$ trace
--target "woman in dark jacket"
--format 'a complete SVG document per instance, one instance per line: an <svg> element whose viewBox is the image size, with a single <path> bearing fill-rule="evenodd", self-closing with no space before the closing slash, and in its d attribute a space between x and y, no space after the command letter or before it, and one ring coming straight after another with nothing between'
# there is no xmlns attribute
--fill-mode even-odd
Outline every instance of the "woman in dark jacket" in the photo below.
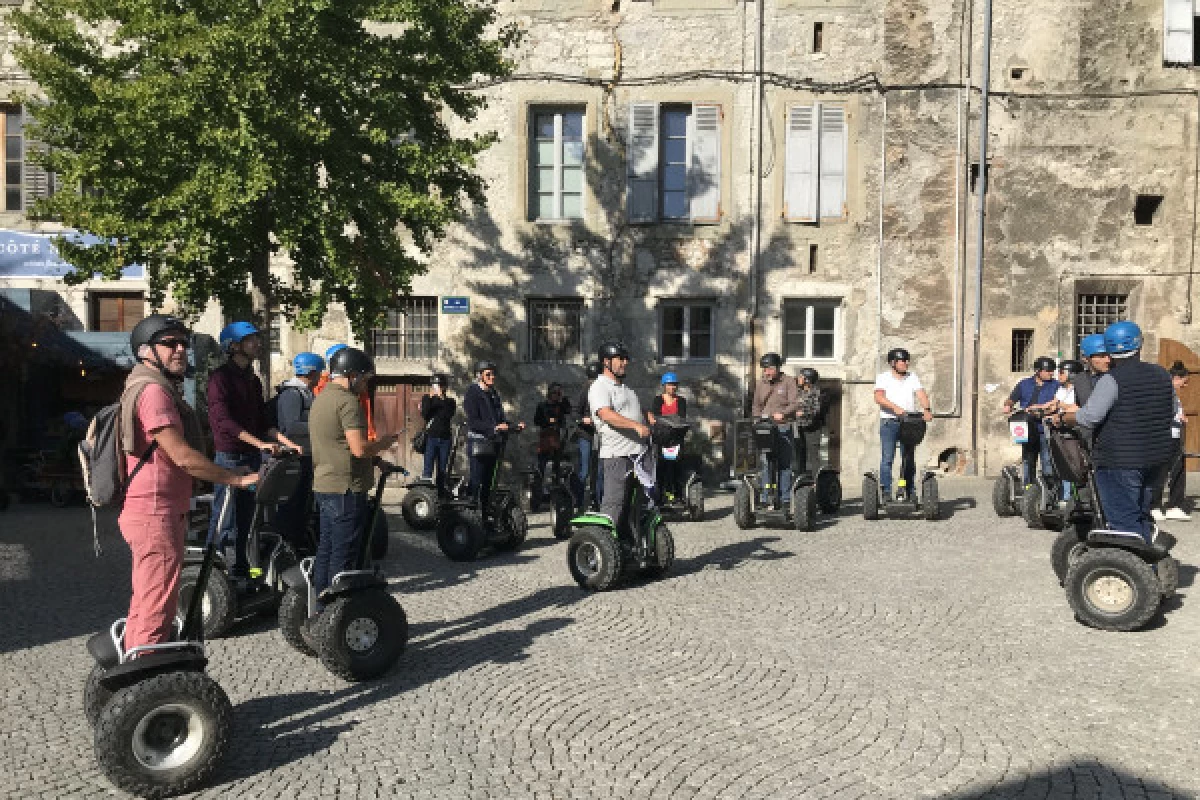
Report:
<svg viewBox="0 0 1200 800"><path fill-rule="evenodd" d="M447 395L449 381L446 375L434 375L431 380L431 391L422 397L420 405L420 414L425 423L426 441L424 456L423 479L433 479L435 464L437 469L435 484L439 492L443 489L453 435L452 430L452 420L456 411L456 401Z"/></svg>
<svg viewBox="0 0 1200 800"><path fill-rule="evenodd" d="M470 385L464 394L464 410L467 420L467 436L469 467L469 490L472 495L479 498L481 510L487 511L492 486L492 478L497 459L496 440L511 429L504 412L502 402L495 388L496 366L493 361L479 361L476 366L477 382ZM524 430L524 422L518 422L515 427L516 431Z"/></svg>

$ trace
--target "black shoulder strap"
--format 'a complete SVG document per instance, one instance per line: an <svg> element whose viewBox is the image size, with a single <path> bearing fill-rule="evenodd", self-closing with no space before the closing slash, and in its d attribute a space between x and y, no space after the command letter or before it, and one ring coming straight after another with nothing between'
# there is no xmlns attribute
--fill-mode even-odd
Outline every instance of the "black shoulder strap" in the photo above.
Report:
<svg viewBox="0 0 1200 800"><path fill-rule="evenodd" d="M158 446L158 440L153 440L149 446L139 459L133 470L131 472L125 482L124 488L128 488L138 473L152 456Z"/></svg>

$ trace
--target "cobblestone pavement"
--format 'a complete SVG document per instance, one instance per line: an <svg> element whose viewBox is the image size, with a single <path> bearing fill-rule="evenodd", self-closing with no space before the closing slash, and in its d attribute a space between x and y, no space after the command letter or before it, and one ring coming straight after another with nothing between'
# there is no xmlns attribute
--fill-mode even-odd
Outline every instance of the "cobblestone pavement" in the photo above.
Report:
<svg viewBox="0 0 1200 800"><path fill-rule="evenodd" d="M1153 629L1133 634L1101 633L1076 624L1049 567L1050 534L992 514L986 482L958 480L941 484L949 520L863 522L856 501L813 534L764 527L743 533L734 527L727 493L710 498L710 521L674 524L679 562L670 578L593 596L575 588L544 516L536 517L525 549L462 566L443 559L429 536L407 533L395 512L388 570L412 625L412 641L395 669L377 682L349 686L285 645L270 620L244 621L231 638L210 643L211 671L234 702L236 730L228 757L203 797L626 798L1200 798L1200 717L1197 713L1200 607L1192 599L1200 522L1176 524L1183 599ZM81 689L89 664L84 638L123 613L128 594L128 551L116 534L106 535L104 557L93 558L88 513L23 504L0 515L0 794L13 797L94 797L115 793L95 768L90 731L81 712Z"/></svg>

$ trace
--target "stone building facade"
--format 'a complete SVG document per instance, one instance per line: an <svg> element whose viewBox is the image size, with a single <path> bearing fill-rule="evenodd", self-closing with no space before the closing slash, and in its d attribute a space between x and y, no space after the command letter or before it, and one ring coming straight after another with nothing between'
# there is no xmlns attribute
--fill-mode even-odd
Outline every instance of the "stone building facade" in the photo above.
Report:
<svg viewBox="0 0 1200 800"><path fill-rule="evenodd" d="M830 455L850 476L877 463L877 413L871 388L888 347L907 346L938 414L920 454L929 463L993 473L1015 454L997 409L1036 355L1074 356L1078 337L1119 316L1139 321L1148 334L1147 357L1200 349L1200 334L1191 319L1195 261L1199 98L1191 65L1193 18L1178 0L995 2L992 38L987 217L981 284L975 277L980 84L984 46L983 2L935 0L500 0L501 11L526 31L514 78L482 88L490 103L475 125L500 137L479 163L490 198L444 240L389 327L373 340L389 426L403 428L414 396L432 372L447 371L465 383L471 363L484 356L501 363L500 390L527 419L549 380L577 387L597 345L608 337L626 340L634 354L630 380L648 402L663 371L676 372L701 421L701 441L718 472L728 463L732 420L742 414L763 352L783 352L790 374L805 365L817 368L837 405L831 417ZM279 322L273 378L282 379L289 355L349 338L346 320L333 308L320 331L298 332ZM63 294L73 306L110 287L87 286ZM215 334L222 314L213 308L199 324ZM18 213L0 219L10 230L28 227ZM982 309L976 348L976 292Z"/></svg>

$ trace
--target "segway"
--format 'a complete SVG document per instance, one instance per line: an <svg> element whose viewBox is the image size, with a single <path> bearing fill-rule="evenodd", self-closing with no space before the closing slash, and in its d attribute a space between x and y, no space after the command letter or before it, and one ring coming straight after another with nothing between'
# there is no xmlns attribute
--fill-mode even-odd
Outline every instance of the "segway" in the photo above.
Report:
<svg viewBox="0 0 1200 800"><path fill-rule="evenodd" d="M101 771L116 787L138 796L156 798L191 791L204 782L224 755L231 731L233 711L226 693L205 671L207 663L202 618L202 597L217 558L216 540L210 537L182 622L177 617L175 638L172 642L124 648L125 618L117 620L108 630L94 634L86 645L95 662L84 689L84 709L87 720L94 728L94 750ZM233 491L227 492L220 513L222 523L229 518Z"/></svg>
<svg viewBox="0 0 1200 800"><path fill-rule="evenodd" d="M558 446L546 464L545 474L536 466L523 471L528 480L522 494L525 504L532 514L540 511L543 500L548 501L551 514L551 528L556 539L567 539L571 536L570 520L576 514L575 497L571 489L574 478L574 467L564 449L569 438L561 428Z"/></svg>
<svg viewBox="0 0 1200 800"><path fill-rule="evenodd" d="M410 527L418 531L435 530L437 525L439 503L444 499L456 499L461 497L465 491L467 477L455 472L456 459L465 426L460 425L456 428L447 460L447 470L443 480L445 497L440 496L435 482L431 479L420 477L408 483L401 507L403 517Z"/></svg>
<svg viewBox="0 0 1200 800"><path fill-rule="evenodd" d="M669 572L674 561L674 540L648 490L653 487L654 459L648 450L638 459L640 468L635 468L636 479L631 481L629 506L627 514L629 529L619 529L617 522L598 512L586 512L571 520L573 532L567 546L567 563L572 576L581 588L592 591L603 591L613 588L623 578L638 574L655 579L661 578Z"/></svg>
<svg viewBox="0 0 1200 800"><path fill-rule="evenodd" d="M1095 489L1095 469L1082 444L1074 444L1066 431L1061 435L1051 434L1051 454L1060 473L1077 486L1086 488L1085 503L1073 503L1067 519L1072 523L1054 542L1051 559L1075 616L1082 623L1101 630L1125 632L1136 630L1148 623L1160 609L1163 600L1174 595L1178 587L1179 565L1170 552L1177 540L1170 534L1157 528L1150 544L1138 533L1108 529L1102 499Z"/></svg>
<svg viewBox="0 0 1200 800"><path fill-rule="evenodd" d="M705 500L704 487L697 470L689 468L686 472L678 494L669 494L660 482L658 488L659 502L658 507L665 516L684 516L693 521L702 521L705 511ZM669 415L656 419L655 425L667 426L682 431L680 444L660 447L658 457L661 461L682 463L681 451L692 426L676 416Z"/></svg>
<svg viewBox="0 0 1200 800"><path fill-rule="evenodd" d="M497 485L500 468L503 462L508 441L513 431L495 434L493 438L496 455L490 480L492 488L488 508L482 508L478 497L469 492L466 497L444 502L439 508L437 534L438 547L452 561L472 561L488 546L501 550L516 550L525 540L528 529L526 515L520 506L515 492L510 488Z"/></svg>
<svg viewBox="0 0 1200 800"><path fill-rule="evenodd" d="M319 598L313 585L314 558L306 558L283 575L287 590L279 606L280 633L288 644L307 655L316 655L330 672L350 682L374 679L389 670L405 649L408 633L407 617L402 607L388 591L387 581L377 564L372 563L372 540L377 534L376 518L383 515L381 508L386 481L392 473L409 474L404 468L376 458L379 476L367 516L359 533L359 546L354 568L337 573Z"/></svg>
<svg viewBox="0 0 1200 800"><path fill-rule="evenodd" d="M992 496L993 510L1001 517L1014 516L1022 512L1022 502L1025 486L1023 478L1023 468L1021 464L1009 464L1002 467L1000 474L994 482ZM1031 426L1035 424L1027 410L1021 409L1010 414L1008 418L1010 433L1013 444L1022 445L1029 441Z"/></svg>
<svg viewBox="0 0 1200 800"><path fill-rule="evenodd" d="M882 512L891 517L919 515L928 520L938 520L940 512L938 482L935 473L929 470L923 471L920 482L920 493L910 490L904 477L906 464L902 458L897 483L897 494L893 497L884 497L878 471L870 471L864 474L862 485L863 518L870 521L879 519ZM899 443L907 446L909 459L915 459L915 448L924 440L926 425L922 414L910 412L900 422Z"/></svg>
<svg viewBox="0 0 1200 800"><path fill-rule="evenodd" d="M767 418L752 421L752 441L756 452L767 454L766 472L746 471L736 483L733 512L735 522L740 529L753 529L760 518L777 525L790 525L801 531L814 531L818 509L828 513L835 513L841 502L841 487L839 474L827 466L820 467L815 476L811 471L794 472L790 486L782 486L779 463L787 445L777 430L776 423ZM795 456L799 448L807 447L804 433L794 421L791 425L792 435L792 464L798 460ZM754 463L758 459L751 459L745 463ZM818 485L823 488L824 494L818 491Z"/></svg>
<svg viewBox="0 0 1200 800"><path fill-rule="evenodd" d="M254 492L255 508L247 538L248 581L238 584L229 576L229 566L224 553L218 550L201 601L205 639L215 639L225 635L237 620L256 614L275 614L286 588L282 579L283 573L300 562L294 549L279 532L262 530L265 516L278 504L287 500L298 487L302 472L298 454L291 450L282 450L276 455L267 457L260 471L260 478ZM207 548L192 546L186 548L180 582L180 606L187 606L198 585ZM226 494L236 494L231 488Z"/></svg>

